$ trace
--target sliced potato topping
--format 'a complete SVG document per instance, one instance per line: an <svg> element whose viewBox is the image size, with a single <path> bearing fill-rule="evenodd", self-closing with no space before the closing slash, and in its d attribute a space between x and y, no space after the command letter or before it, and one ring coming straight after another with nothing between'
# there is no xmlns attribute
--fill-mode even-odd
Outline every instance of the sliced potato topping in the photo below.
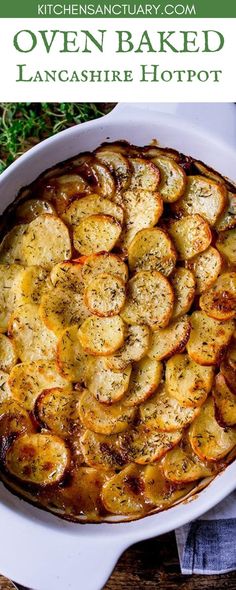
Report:
<svg viewBox="0 0 236 590"><path fill-rule="evenodd" d="M121 347L124 341L124 322L119 315L111 317L100 317L91 316L84 321L79 330L79 339L84 351L91 355L102 356L110 355Z"/></svg>
<svg viewBox="0 0 236 590"><path fill-rule="evenodd" d="M216 474L219 468L220 467L216 464L201 460L192 450L189 444L188 445L180 443L182 445L178 445L166 454L162 464L165 477L170 481L178 484L195 481L203 477L209 477Z"/></svg>
<svg viewBox="0 0 236 590"><path fill-rule="evenodd" d="M97 434L89 430L86 430L80 440L84 459L89 466L96 467L102 470L121 469L127 463L128 457L127 451L123 450L119 442L119 436L115 435L105 436L107 435Z"/></svg>
<svg viewBox="0 0 236 590"><path fill-rule="evenodd" d="M13 399L7 399L5 403L4 402L0 404L0 441L2 445L2 439L8 440L12 440L15 436L25 432L35 432L35 428L28 412L19 404ZM3 448L1 448L1 452L4 454Z"/></svg>
<svg viewBox="0 0 236 590"><path fill-rule="evenodd" d="M77 391L72 391L71 387L68 385L63 388L57 388L47 389L43 391L36 400L34 410L34 414L40 426L49 430L63 438L67 438L72 432L74 433L80 428L80 422L78 412L79 396Z"/></svg>
<svg viewBox="0 0 236 590"><path fill-rule="evenodd" d="M51 269L57 262L71 258L71 244L68 229L61 219L53 215L45 214L37 217L28 225L27 230L24 234L22 244L22 256L23 260L26 265L32 265L36 264L40 266L44 266Z"/></svg>
<svg viewBox="0 0 236 590"><path fill-rule="evenodd" d="M40 215L45 214L55 214L55 210L53 206L50 202L40 199L33 198L22 201L17 207L15 213L17 220L23 223L30 223L34 219Z"/></svg>
<svg viewBox="0 0 236 590"><path fill-rule="evenodd" d="M94 174L94 178L97 180L96 191L104 197L112 200L115 192L115 183L114 179L109 170L107 166L106 166L98 160L94 160L92 164L92 170Z"/></svg>
<svg viewBox="0 0 236 590"><path fill-rule="evenodd" d="M186 407L181 404L169 393L165 384L162 384L157 392L149 399L144 403L140 405L140 413L142 422L147 426L156 428L164 432L174 432L183 428L193 421L194 417L199 413L200 409L199 407Z"/></svg>
<svg viewBox="0 0 236 590"><path fill-rule="evenodd" d="M79 293L83 293L84 286L82 277L81 264L74 261L70 262L64 261L66 262L61 262L52 268L50 275L51 282L54 288L58 288L59 287L65 290L71 291L77 294Z"/></svg>
<svg viewBox="0 0 236 590"><path fill-rule="evenodd" d="M123 345L115 354L107 356L105 360L106 366L110 369L116 371L122 371L128 366L130 362L137 361L141 360L146 354L148 350L150 339L150 333L148 327L144 325L134 325L125 330L125 340Z"/></svg>
<svg viewBox="0 0 236 590"><path fill-rule="evenodd" d="M62 333L58 341L57 350L57 365L60 373L64 378L70 382L84 383L86 380L88 368L88 355L86 355L79 341L78 328L77 324L65 329Z"/></svg>
<svg viewBox="0 0 236 590"><path fill-rule="evenodd" d="M0 370L6 372L10 372L14 365L16 364L17 360L17 356L14 344L6 335L2 334L0 334Z"/></svg>
<svg viewBox="0 0 236 590"><path fill-rule="evenodd" d="M128 279L128 270L127 266L119 256L115 254L104 252L96 254L93 254L87 257L82 265L82 276L86 284L91 281L99 275L103 273L109 273L113 275L119 276L124 283L126 283Z"/></svg>
<svg viewBox="0 0 236 590"><path fill-rule="evenodd" d="M130 271L147 270L151 271L156 270L167 276L173 271L176 263L176 253L170 238L166 232L159 228L152 228L148 229L144 229L138 232L128 247L128 260Z"/></svg>
<svg viewBox="0 0 236 590"><path fill-rule="evenodd" d="M199 254L187 263L189 268L194 274L196 282L196 293L199 294L209 289L216 280L221 271L222 265L222 258L217 249L211 246L203 252Z"/></svg>
<svg viewBox="0 0 236 590"><path fill-rule="evenodd" d="M29 304L22 305L13 313L10 319L8 328L9 334L13 341L17 355L21 361L27 362L31 361L35 361L44 357L45 356L49 359L55 357L56 347L56 337L44 324L39 314L39 308L36 304L28 303Z"/></svg>
<svg viewBox="0 0 236 590"><path fill-rule="evenodd" d="M166 278L159 271L139 271L129 282L126 302L121 313L123 320L129 324L134 324L143 323L147 324L153 329L166 326L169 322L173 311L174 295L172 287Z"/></svg>
<svg viewBox="0 0 236 590"><path fill-rule="evenodd" d="M130 158L129 162L130 162L132 169L132 173L130 186L130 190L137 190L141 189L149 191L155 191L159 184L160 178L160 174L159 170L154 163L141 158Z"/></svg>
<svg viewBox="0 0 236 590"><path fill-rule="evenodd" d="M198 364L191 360L187 354L176 354L166 362L166 387L170 394L178 400L180 404L186 407L189 407L201 405L205 400L212 387L214 375L213 367L203 366Z"/></svg>
<svg viewBox="0 0 236 590"><path fill-rule="evenodd" d="M48 270L40 266L28 266L19 273L16 284L15 289L16 304L19 306L26 304L39 304L42 296L50 287L48 279Z"/></svg>
<svg viewBox="0 0 236 590"><path fill-rule="evenodd" d="M163 204L159 193L146 190L134 190L129 189L123 193L122 200L125 211L125 227L120 239L119 244L123 249L127 249L132 240L139 231L145 228L153 227L158 221L163 211Z"/></svg>
<svg viewBox="0 0 236 590"><path fill-rule="evenodd" d="M131 176L131 168L128 160L121 154L112 151L105 146L101 146L101 147L97 149L95 153L96 157L101 163L106 165L115 178L118 190L121 191L129 187Z"/></svg>
<svg viewBox="0 0 236 590"><path fill-rule="evenodd" d="M73 234L73 240L75 249L81 254L86 255L102 251L110 251L115 245L121 233L121 225L115 218L109 215L96 214L83 218L79 224L75 228Z"/></svg>
<svg viewBox="0 0 236 590"><path fill-rule="evenodd" d="M214 403L212 398L210 396L202 407L199 414L191 425L189 432L189 439L194 452L198 455L200 459L211 461L218 461L224 457L229 453L236 443L236 430L229 427L221 427L218 423L215 417Z"/></svg>
<svg viewBox="0 0 236 590"><path fill-rule="evenodd" d="M7 331L8 324L11 314L13 310L16 306L17 299L16 295L17 285L18 279L22 271L22 266L15 264L0 264L0 329L0 333L3 333Z"/></svg>
<svg viewBox="0 0 236 590"><path fill-rule="evenodd" d="M216 247L226 260L228 262L233 265L236 265L236 229L231 229L233 230L222 231L218 237L216 241Z"/></svg>
<svg viewBox="0 0 236 590"><path fill-rule="evenodd" d="M174 242L174 244L179 254L180 259L184 260L184 259L188 260L207 249L211 242L212 238L211 232L208 224L200 215L196 214L194 215L189 215L177 220L171 220L168 226L168 230Z"/></svg>
<svg viewBox="0 0 236 590"><path fill-rule="evenodd" d="M216 417L221 426L232 426L236 425L236 395L231 390L228 386L224 376L221 372L216 376L213 392L213 396L216 410Z"/></svg>
<svg viewBox="0 0 236 590"><path fill-rule="evenodd" d="M66 174L55 177L52 176L50 179L46 179L46 183L42 194L42 198L47 199L52 202L58 214L59 215L63 214L67 206L71 199L78 196L78 194L83 193L88 190L88 186L85 180L78 174Z"/></svg>
<svg viewBox="0 0 236 590"><path fill-rule="evenodd" d="M165 509L172 505L185 496L190 492L192 485L190 484L179 486L174 485L164 477L163 472L162 466L158 463L155 465L146 465L143 475L144 488L144 492L145 498L155 506L161 509Z"/></svg>
<svg viewBox="0 0 236 590"><path fill-rule="evenodd" d="M162 197L165 202L173 202L179 199L182 195L185 189L186 183L186 176L184 170L171 158L163 156L158 156L151 159L160 171L161 175L161 180L158 189Z"/></svg>
<svg viewBox="0 0 236 590"><path fill-rule="evenodd" d="M6 467L10 474L16 477L25 483L29 483L42 486L54 484L62 480L70 464L70 454L68 449L63 440L56 436L51 434L24 434L16 438L7 451L5 461Z"/></svg>
<svg viewBox="0 0 236 590"><path fill-rule="evenodd" d="M110 405L102 404L96 400L93 394L89 390L85 390L80 398L79 405L79 414L82 424L87 428L99 434L106 434L106 435L119 433L127 429L134 417L135 411L133 408L127 408L120 402Z"/></svg>
<svg viewBox="0 0 236 590"><path fill-rule="evenodd" d="M174 292L174 307L172 317L172 319L177 318L188 312L193 302L195 294L195 281L193 273L189 270L180 266L179 268L176 268L170 279Z"/></svg>
<svg viewBox="0 0 236 590"><path fill-rule="evenodd" d="M184 193L182 197L174 206L175 212L186 215L200 214L210 225L214 225L222 213L227 203L227 192L225 186L202 176L187 176L187 185Z"/></svg>
<svg viewBox="0 0 236 590"><path fill-rule="evenodd" d="M36 399L44 389L48 389L58 387L64 387L68 385L67 381L58 373L54 362L42 359L36 362L25 362L15 365L11 371L8 382L12 396L16 400L25 408L28 410L32 410Z"/></svg>
<svg viewBox="0 0 236 590"><path fill-rule="evenodd" d="M58 287L51 290L42 297L40 305L40 316L45 326L57 336L59 337L65 328L77 324L79 327L90 314L88 309L83 302L83 296L79 289L74 292L68 288Z"/></svg>
<svg viewBox="0 0 236 590"><path fill-rule="evenodd" d="M133 365L131 377L128 390L124 400L125 405L130 407L138 405L143 402L151 396L158 387L162 377L162 364L158 361L146 357L141 360Z"/></svg>
<svg viewBox="0 0 236 590"><path fill-rule="evenodd" d="M220 232L228 230L235 228L236 224L236 194L234 193L228 192L227 205L224 211L220 217L215 225L217 231Z"/></svg>
<svg viewBox="0 0 236 590"><path fill-rule="evenodd" d="M78 224L85 218L92 215L101 214L112 216L118 221L122 224L124 215L122 208L115 203L108 199L103 196L95 194L90 194L83 197L73 200L71 204L67 208L63 216L63 220L70 226L75 229Z"/></svg>
<svg viewBox="0 0 236 590"><path fill-rule="evenodd" d="M154 427L144 427L142 424L134 428L130 434L127 434L127 443L128 453L135 463L143 465L155 462L163 456L175 445L179 442L182 436L182 431L168 432L162 432Z"/></svg>
<svg viewBox="0 0 236 590"><path fill-rule="evenodd" d="M135 464L131 464L125 468L111 478L103 485L102 494L102 501L107 511L117 514L131 515L133 514L144 514L148 507L145 504L145 500L143 496L143 492L144 486L139 468Z"/></svg>
<svg viewBox="0 0 236 590"><path fill-rule="evenodd" d="M28 227L26 224L20 224L12 228L4 237L0 245L0 264L24 264L25 262L23 255L22 249L23 239Z"/></svg>
<svg viewBox="0 0 236 590"><path fill-rule="evenodd" d="M232 392L236 394L236 346L234 342L232 342L223 361L220 366L221 372L223 374L228 386Z"/></svg>
<svg viewBox="0 0 236 590"><path fill-rule="evenodd" d="M207 315L213 318L221 320L227 320L236 317L236 272L225 272L224 274L220 275L213 286L201 296L199 303L201 309L206 312Z"/></svg>
<svg viewBox="0 0 236 590"><path fill-rule="evenodd" d="M103 317L117 315L125 304L125 285L120 277L107 273L101 273L90 282L84 292L84 303L92 314Z"/></svg>
<svg viewBox="0 0 236 590"><path fill-rule="evenodd" d="M8 381L9 377L9 374L6 372L2 370L0 370L0 406L6 401L10 400L12 397L11 392Z"/></svg>
<svg viewBox="0 0 236 590"><path fill-rule="evenodd" d="M87 379L87 386L90 391L99 402L110 404L120 400L124 395L128 388L131 374L131 365L129 365L122 371L113 371L106 367L105 358L95 359L91 366L90 375Z"/></svg>
<svg viewBox="0 0 236 590"><path fill-rule="evenodd" d="M234 331L234 323L232 320L224 321L220 321L210 317L204 311L195 311L191 316L191 333L187 345L187 352L192 360L201 365L215 365L219 363L232 336Z"/></svg>
<svg viewBox="0 0 236 590"><path fill-rule="evenodd" d="M181 154L177 151L171 148L166 148L155 145L150 144L150 145L145 146L142 148L142 152L144 156L144 157L151 158L162 156L170 158L177 162L181 161Z"/></svg>
<svg viewBox="0 0 236 590"><path fill-rule="evenodd" d="M191 327L189 317L185 315L171 323L165 328L160 328L152 334L151 339L150 347L147 354L148 354L149 358L159 360L166 359L170 357L176 353L183 351L188 341L190 335Z"/></svg>

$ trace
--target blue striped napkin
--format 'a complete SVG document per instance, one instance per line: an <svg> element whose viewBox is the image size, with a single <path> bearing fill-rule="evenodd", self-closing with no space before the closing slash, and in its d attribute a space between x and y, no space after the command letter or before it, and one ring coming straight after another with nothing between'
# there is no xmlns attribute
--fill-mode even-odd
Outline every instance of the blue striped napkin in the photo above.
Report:
<svg viewBox="0 0 236 590"><path fill-rule="evenodd" d="M221 574L236 570L236 491L204 515L199 519L180 528L175 531L181 570L182 574L202 574L206 575Z"/></svg>

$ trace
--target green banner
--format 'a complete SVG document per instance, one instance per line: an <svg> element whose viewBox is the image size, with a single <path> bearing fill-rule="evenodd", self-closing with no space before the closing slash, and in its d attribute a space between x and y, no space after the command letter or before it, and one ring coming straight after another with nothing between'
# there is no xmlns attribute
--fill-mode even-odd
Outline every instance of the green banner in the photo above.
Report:
<svg viewBox="0 0 236 590"><path fill-rule="evenodd" d="M152 0L148 1L140 0L109 0L81 0L80 2L71 0L52 0L48 2L42 2L35 0L12 0L8 3L7 0L1 0L0 11L0 18L111 18L191 18L236 18L236 0L169 0Z"/></svg>

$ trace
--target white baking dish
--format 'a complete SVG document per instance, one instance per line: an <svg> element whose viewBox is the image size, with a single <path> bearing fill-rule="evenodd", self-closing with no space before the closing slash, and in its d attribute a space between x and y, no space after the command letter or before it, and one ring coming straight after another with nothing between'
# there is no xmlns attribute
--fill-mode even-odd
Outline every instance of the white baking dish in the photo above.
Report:
<svg viewBox="0 0 236 590"><path fill-rule="evenodd" d="M206 488L193 498L167 510L135 522L88 525L71 524L30 505L14 496L0 484L0 517L1 527L0 572L18 582L35 590L100 590L103 586L122 552L129 546L138 541L162 534L198 517L220 501L235 488L236 476L236 460ZM14 199L19 189L34 180L41 172L59 162L73 156L81 151L93 149L105 140L126 139L136 144L145 145L155 137L162 146L169 146L199 158L235 181L235 151L211 132L205 132L185 120L165 112L159 112L158 105L128 104L118 106L108 115L101 119L76 126L43 142L29 151L13 164L0 176L1 211Z"/></svg>

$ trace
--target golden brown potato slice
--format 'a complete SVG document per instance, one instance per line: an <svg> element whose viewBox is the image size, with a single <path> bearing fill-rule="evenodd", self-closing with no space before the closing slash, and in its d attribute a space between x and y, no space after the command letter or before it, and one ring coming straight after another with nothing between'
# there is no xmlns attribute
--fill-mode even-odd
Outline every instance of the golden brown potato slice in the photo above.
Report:
<svg viewBox="0 0 236 590"><path fill-rule="evenodd" d="M137 465L131 464L112 477L103 485L102 494L102 501L107 511L117 514L128 515L132 515L145 513L148 508L145 504L145 501L143 495L143 489L144 487L142 479L142 474Z"/></svg>
<svg viewBox="0 0 236 590"><path fill-rule="evenodd" d="M103 252L104 253L93 254L87 257L82 265L82 276L86 284L96 278L99 274L104 273L109 273L120 277L124 283L128 281L128 270L127 266L119 256L115 254L111 253Z"/></svg>
<svg viewBox="0 0 236 590"><path fill-rule="evenodd" d="M8 402L12 397L10 388L8 383L9 375L8 373L2 370L0 370L0 405L1 407L2 403Z"/></svg>
<svg viewBox="0 0 236 590"><path fill-rule="evenodd" d="M230 229L232 230L223 231L220 233L216 241L216 247L226 260L228 262L233 265L236 265L236 229Z"/></svg>
<svg viewBox="0 0 236 590"><path fill-rule="evenodd" d="M202 407L199 414L195 419L190 428L189 433L189 439L194 452L203 460L214 461L218 461L227 455L232 449L236 443L236 430L232 428L221 427L218 423L215 417L215 412L213 399L210 396Z"/></svg>
<svg viewBox="0 0 236 590"><path fill-rule="evenodd" d="M171 158L164 156L157 156L152 159L152 162L157 166L160 171L161 176L161 180L158 189L164 202L173 202L177 200L182 196L185 189L186 183L186 175L183 169Z"/></svg>
<svg viewBox="0 0 236 590"><path fill-rule="evenodd" d="M23 434L14 440L6 453L5 464L8 472L15 477L23 482L41 486L51 485L60 482L63 478L70 464L70 455L69 450L62 439L52 434Z"/></svg>
<svg viewBox="0 0 236 590"><path fill-rule="evenodd" d="M84 286L81 269L81 264L74 261L70 262L66 261L63 261L54 266L51 271L50 276L51 282L54 288L58 288L59 287L64 290L68 290L78 294L78 293L83 294Z"/></svg>
<svg viewBox="0 0 236 590"><path fill-rule="evenodd" d="M117 186L118 191L121 191L125 189L129 186L131 178L131 168L128 159L124 157L121 153L113 152L105 146L102 146L95 151L96 158L102 163L106 165L111 173L115 178Z"/></svg>
<svg viewBox="0 0 236 590"><path fill-rule="evenodd" d="M106 366L104 357L93 361L90 377L87 380L87 386L90 391L99 402L110 404L119 401L124 395L128 388L131 374L131 365L128 365L123 371L117 372L110 370Z"/></svg>
<svg viewBox="0 0 236 590"><path fill-rule="evenodd" d="M21 305L12 315L10 319L8 328L9 334L13 341L18 358L23 362L35 361L45 356L49 359L55 357L56 347L56 337L44 324L39 314L39 308L36 304L30 304Z"/></svg>
<svg viewBox="0 0 236 590"><path fill-rule="evenodd" d="M133 367L130 381L128 390L124 400L124 405L132 407L138 405L143 402L151 396L158 387L162 377L162 364L158 361L145 357L140 361L134 364Z"/></svg>
<svg viewBox="0 0 236 590"><path fill-rule="evenodd" d="M148 350L150 341L150 333L148 327L144 325L134 325L128 327L125 332L125 340L123 345L115 354L107 356L105 360L106 366L110 369L116 371L122 371L128 366L130 362L137 361L141 360L146 354Z"/></svg>
<svg viewBox="0 0 236 590"><path fill-rule="evenodd" d="M159 193L148 190L129 189L123 193L122 200L125 212L125 228L124 228L118 245L123 249L127 249L132 240L139 231L145 228L152 228L158 221L163 211L163 204Z"/></svg>
<svg viewBox="0 0 236 590"><path fill-rule="evenodd" d="M201 174L202 175L215 181L220 184L223 184L225 187L227 183L227 180L221 175L209 166L208 166L204 163L198 160L194 160L194 165Z"/></svg>
<svg viewBox="0 0 236 590"><path fill-rule="evenodd" d="M221 372L223 375L226 381L228 386L232 392L236 394L236 347L234 342L233 341L227 352L227 354L220 366Z"/></svg>
<svg viewBox="0 0 236 590"><path fill-rule="evenodd" d="M16 307L17 299L16 295L18 279L22 271L22 267L20 265L12 264L11 265L5 264L0 264L0 333L3 333L7 331L8 324L12 311Z"/></svg>
<svg viewBox="0 0 236 590"><path fill-rule="evenodd" d="M73 325L70 327L65 329L62 333L58 341L57 350L57 363L60 374L67 380L71 382L75 382L84 383L86 379L88 366L88 357L85 353L80 343L78 335L78 325Z"/></svg>
<svg viewBox="0 0 236 590"><path fill-rule="evenodd" d="M123 405L122 402L109 405L102 404L96 400L93 394L89 390L85 390L80 398L79 405L79 414L82 424L87 428L99 434L107 434L105 435L115 434L126 430L133 419L136 411L132 408L128 408Z"/></svg>
<svg viewBox="0 0 236 590"><path fill-rule="evenodd" d="M223 374L220 372L216 377L213 392L213 397L215 405L216 412L216 416L217 420L221 426L236 426L236 396L231 390L228 386Z"/></svg>
<svg viewBox="0 0 236 590"><path fill-rule="evenodd" d="M196 215L189 215L177 220L171 220L168 226L168 230L172 238L181 260L187 260L192 258L201 252L206 250L210 244L212 239L212 236L210 228L207 222L199 215L195 214Z"/></svg>
<svg viewBox="0 0 236 590"><path fill-rule="evenodd" d="M190 444L185 444L185 440L181 444L176 446L166 454L162 463L165 478L170 481L178 484L192 482L204 477L209 477L216 474L220 467L216 464L201 460L199 458L192 450Z"/></svg>
<svg viewBox="0 0 236 590"><path fill-rule="evenodd" d="M173 319L177 318L188 312L193 302L195 294L195 281L193 273L189 270L180 266L179 268L176 268L170 279L174 292L174 307L173 311L172 318Z"/></svg>
<svg viewBox="0 0 236 590"><path fill-rule="evenodd" d="M7 372L7 373L10 372L14 365L16 364L17 360L17 356L14 344L6 335L2 334L0 334L0 370Z"/></svg>
<svg viewBox="0 0 236 590"><path fill-rule="evenodd" d="M37 217L29 224L23 237L22 246L22 256L26 265L33 265L44 266L51 269L56 263L62 260L66 260L71 258L71 244L68 229L61 219L51 214L45 214Z"/></svg>
<svg viewBox="0 0 236 590"><path fill-rule="evenodd" d="M42 296L50 287L50 284L48 278L48 273L47 269L40 266L29 266L24 269L19 273L14 291L15 291L16 301L17 307L25 304L39 304Z"/></svg>
<svg viewBox="0 0 236 590"><path fill-rule="evenodd" d="M180 486L174 485L164 477L163 472L162 466L158 463L155 465L150 465L146 466L143 474L144 488L144 495L147 500L160 509L165 509L172 505L185 496L191 491L192 485L188 484Z"/></svg>
<svg viewBox="0 0 236 590"><path fill-rule="evenodd" d="M162 457L175 445L179 442L182 436L182 431L168 432L162 432L154 427L149 428L142 425L142 424L133 429L131 433L127 435L128 442L127 445L129 454L134 462L143 465L154 462Z"/></svg>
<svg viewBox="0 0 236 590"><path fill-rule="evenodd" d="M63 220L70 226L75 229L78 224L85 218L92 215L101 214L108 215L113 217L122 225L124 216L123 209L115 203L108 199L103 196L95 194L90 194L83 197L73 200L71 204L67 208L63 216Z"/></svg>
<svg viewBox="0 0 236 590"><path fill-rule="evenodd" d="M187 184L184 193L181 198L173 207L174 211L179 214L186 215L200 214L211 226L215 224L221 215L227 203L227 194L226 187L214 181L203 176L196 176L187 176Z"/></svg>
<svg viewBox="0 0 236 590"><path fill-rule="evenodd" d="M92 467L96 467L102 470L121 469L128 461L127 452L123 451L119 444L119 436L113 435L108 436L94 433L90 430L86 430L80 440L83 454L85 462Z"/></svg>
<svg viewBox="0 0 236 590"><path fill-rule="evenodd" d="M24 264L24 259L22 251L23 238L26 231L29 225L21 224L12 228L4 237L1 243L0 248L0 264Z"/></svg>
<svg viewBox="0 0 236 590"><path fill-rule="evenodd" d="M147 354L149 358L159 360L166 359L179 352L183 351L189 338L191 329L190 321L188 316L184 316L180 318L169 324L169 326L165 328L160 328L153 333L151 337L150 347Z"/></svg>
<svg viewBox="0 0 236 590"><path fill-rule="evenodd" d="M7 399L5 403L4 402L0 404L0 443L12 440L15 436L25 432L35 432L35 428L28 412L19 404L14 400ZM2 447L0 451L4 453L4 449ZM5 452L7 450L5 447Z"/></svg>
<svg viewBox="0 0 236 590"><path fill-rule="evenodd" d="M34 410L34 415L41 428L45 428L51 431L61 437L66 438L80 428L80 423L78 411L79 398L78 391L72 391L71 387L68 385L63 388L57 388L47 389L43 391L36 400Z"/></svg>
<svg viewBox="0 0 236 590"><path fill-rule="evenodd" d="M174 297L173 289L167 279L159 271L140 271L128 282L127 299L121 313L122 317L126 323L131 324L146 323L154 330L160 327L165 327L169 322L173 311Z"/></svg>
<svg viewBox="0 0 236 590"><path fill-rule="evenodd" d="M36 362L28 362L15 365L11 371L8 382L12 396L16 400L28 410L32 410L36 399L44 389L48 389L58 387L64 387L68 386L68 382L58 373L54 362L43 359Z"/></svg>
<svg viewBox="0 0 236 590"><path fill-rule="evenodd" d="M107 166L106 166L99 161L94 159L92 165L92 169L94 173L94 176L97 180L96 191L104 197L112 200L115 193L115 182Z"/></svg>
<svg viewBox="0 0 236 590"><path fill-rule="evenodd" d="M15 212L14 212L17 219L20 223L30 223L34 219L40 215L45 214L55 214L55 210L52 204L45 200L35 198L31 198L23 201L17 206Z"/></svg>
<svg viewBox="0 0 236 590"><path fill-rule="evenodd" d="M196 282L196 293L199 294L209 289L216 280L221 271L222 265L222 258L220 254L216 248L211 246L203 252L199 254L187 263L189 268L194 274Z"/></svg>
<svg viewBox="0 0 236 590"><path fill-rule="evenodd" d="M191 333L186 347L189 355L192 360L201 365L215 365L219 363L232 336L234 329L234 322L230 320L223 322L209 317L204 311L195 311L191 316Z"/></svg>
<svg viewBox="0 0 236 590"><path fill-rule="evenodd" d="M162 156L170 158L177 162L179 162L181 158L181 154L177 151L171 148L165 148L155 145L149 144L151 145L144 146L141 150L144 156L144 157L151 158Z"/></svg>
<svg viewBox="0 0 236 590"><path fill-rule="evenodd" d="M212 387L214 375L214 368L200 365L191 360L187 354L176 354L166 362L166 387L170 394L178 400L180 404L186 407L194 407L202 404L205 400Z"/></svg>
<svg viewBox="0 0 236 590"><path fill-rule="evenodd" d="M167 389L166 384L162 384L157 392L149 399L144 403L140 405L140 413L142 422L147 426L156 428L164 432L174 432L183 428L193 421L194 417L199 413L200 409L199 407L186 407L181 404L171 395Z"/></svg>
<svg viewBox="0 0 236 590"><path fill-rule="evenodd" d="M130 271L147 270L151 271L156 270L167 276L172 272L175 266L177 256L174 247L168 234L159 228L152 228L148 229L144 229L138 232L128 247L128 260Z"/></svg>
<svg viewBox="0 0 236 590"><path fill-rule="evenodd" d="M58 174L56 178L55 173L53 178L53 176L48 179L45 175L45 185L41 197L52 202L58 214L59 215L63 214L71 199L78 196L78 194L86 192L89 188L87 182L78 174L74 174L70 173L59 176ZM61 169L58 173L61 174Z"/></svg>
<svg viewBox="0 0 236 590"><path fill-rule="evenodd" d="M89 315L90 317L90 312L83 302L83 297L79 289L75 292L69 289L61 287L52 289L42 297L40 305L40 316L45 326L57 336L60 337L64 329L73 325L76 324L80 326Z"/></svg>
<svg viewBox="0 0 236 590"><path fill-rule="evenodd" d="M91 316L84 321L79 330L79 340L85 352L95 356L103 356L110 355L122 346L124 339L124 322L119 315L111 317L100 317Z"/></svg>
<svg viewBox="0 0 236 590"><path fill-rule="evenodd" d="M119 276L107 273L101 273L91 281L90 281L85 290L84 295L84 303L92 314L102 317L107 317L117 315L123 307L125 302L125 284Z"/></svg>
<svg viewBox="0 0 236 590"><path fill-rule="evenodd" d="M228 230L235 228L236 224L236 194L234 193L228 192L227 205L224 211L220 217L217 221L215 225L217 231L220 232Z"/></svg>
<svg viewBox="0 0 236 590"><path fill-rule="evenodd" d="M121 233L121 225L113 216L98 214L97 215L93 215L83 218L79 224L74 228L73 237L74 247L80 254L87 255L102 251L108 251L112 250L118 240Z"/></svg>
<svg viewBox="0 0 236 590"><path fill-rule="evenodd" d="M201 295L199 303L201 309L210 317L220 320L227 320L236 317L236 272L226 272L219 276L214 285L206 292Z"/></svg>
<svg viewBox="0 0 236 590"><path fill-rule="evenodd" d="M160 175L159 168L152 162L146 160L142 158L130 158L129 162L131 163L132 173L130 185L130 190L140 190L155 191L159 185L160 179Z"/></svg>

